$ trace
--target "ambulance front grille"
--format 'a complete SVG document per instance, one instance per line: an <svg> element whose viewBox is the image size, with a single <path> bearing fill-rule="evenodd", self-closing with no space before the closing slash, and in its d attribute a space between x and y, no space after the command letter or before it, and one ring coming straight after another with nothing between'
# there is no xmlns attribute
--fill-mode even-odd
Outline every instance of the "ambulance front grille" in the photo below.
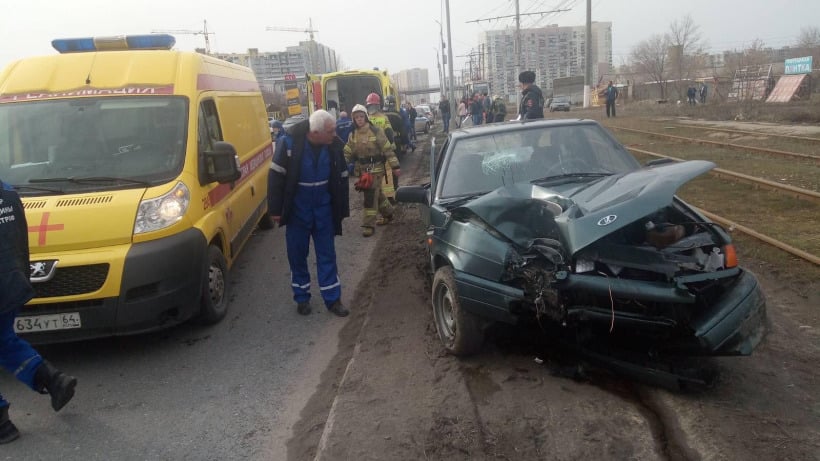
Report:
<svg viewBox="0 0 820 461"><path fill-rule="evenodd" d="M32 283L35 293L35 298L43 298L76 295L94 292L100 289L106 280L109 269L109 264L105 263L90 265L66 267L58 267L55 272L54 277L45 282L37 283Z"/></svg>

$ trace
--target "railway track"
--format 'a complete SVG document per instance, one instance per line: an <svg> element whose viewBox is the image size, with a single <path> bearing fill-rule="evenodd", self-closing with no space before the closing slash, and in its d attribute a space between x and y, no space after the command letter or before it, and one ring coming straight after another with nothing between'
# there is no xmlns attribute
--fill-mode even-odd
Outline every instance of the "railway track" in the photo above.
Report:
<svg viewBox="0 0 820 461"><path fill-rule="evenodd" d="M677 124L673 125L682 129L694 129L717 132L722 132L732 134L757 136L764 135L768 137L773 137L798 141L816 142L820 143L820 137L816 137L778 134L765 131L759 131L741 130L715 127L706 125L698 125Z"/></svg>
<svg viewBox="0 0 820 461"><path fill-rule="evenodd" d="M820 156L759 147L729 143L725 142L698 139L649 131L641 130L610 125L606 127L613 130L622 131L649 136L669 139L696 144L712 145L731 149L757 152L769 155L791 158L797 158L820 161Z"/></svg>
<svg viewBox="0 0 820 461"><path fill-rule="evenodd" d="M715 168L709 173L721 177L729 177L741 182L779 192L783 192L794 197L820 203L820 193L806 189L779 183L772 181L719 168ZM650 156L669 159L676 161L681 162L686 160L642 149L626 146L629 150Z"/></svg>

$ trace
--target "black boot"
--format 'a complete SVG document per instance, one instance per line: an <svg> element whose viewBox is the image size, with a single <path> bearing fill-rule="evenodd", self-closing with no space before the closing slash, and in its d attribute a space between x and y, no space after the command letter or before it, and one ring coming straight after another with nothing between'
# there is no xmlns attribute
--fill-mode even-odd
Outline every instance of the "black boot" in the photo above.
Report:
<svg viewBox="0 0 820 461"><path fill-rule="evenodd" d="M18 430L10 420L8 414L9 406L0 407L0 444L6 444L18 438L20 434Z"/></svg>
<svg viewBox="0 0 820 461"><path fill-rule="evenodd" d="M77 383L77 379L58 370L48 362L44 360L36 371L34 380L35 388L41 393L51 395L51 405L55 411L59 411L70 401L74 394L74 390Z"/></svg>

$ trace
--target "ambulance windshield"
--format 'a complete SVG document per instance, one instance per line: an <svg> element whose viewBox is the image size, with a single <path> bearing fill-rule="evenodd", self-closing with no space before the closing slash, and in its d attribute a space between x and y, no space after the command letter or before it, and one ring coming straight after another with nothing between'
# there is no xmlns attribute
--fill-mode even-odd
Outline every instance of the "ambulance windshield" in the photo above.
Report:
<svg viewBox="0 0 820 461"><path fill-rule="evenodd" d="M137 187L141 184L157 184L171 180L181 172L185 154L187 99L180 97L123 97L58 99L0 104L0 178L16 186L27 186L41 182L50 182L49 188L68 193L102 189ZM68 181L60 183L59 178L81 179L88 178L111 178L107 181ZM22 195L38 193L36 188L19 187Z"/></svg>

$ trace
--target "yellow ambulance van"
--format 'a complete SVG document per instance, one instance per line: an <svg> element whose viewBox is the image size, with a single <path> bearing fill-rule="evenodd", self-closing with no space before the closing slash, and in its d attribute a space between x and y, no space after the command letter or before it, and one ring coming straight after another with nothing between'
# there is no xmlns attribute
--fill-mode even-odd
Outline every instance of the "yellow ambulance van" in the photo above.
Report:
<svg viewBox="0 0 820 461"><path fill-rule="evenodd" d="M273 152L264 101L252 70L198 53L174 51L172 35L153 35L55 40L51 43L60 54L22 59L11 64L0 73L0 178L20 193L28 222L32 282L36 295L15 321L15 331L35 343L69 341L96 337L139 333L163 328L195 318L204 323L216 323L226 315L229 301L229 269L256 226L273 227L266 210L267 166Z"/></svg>

